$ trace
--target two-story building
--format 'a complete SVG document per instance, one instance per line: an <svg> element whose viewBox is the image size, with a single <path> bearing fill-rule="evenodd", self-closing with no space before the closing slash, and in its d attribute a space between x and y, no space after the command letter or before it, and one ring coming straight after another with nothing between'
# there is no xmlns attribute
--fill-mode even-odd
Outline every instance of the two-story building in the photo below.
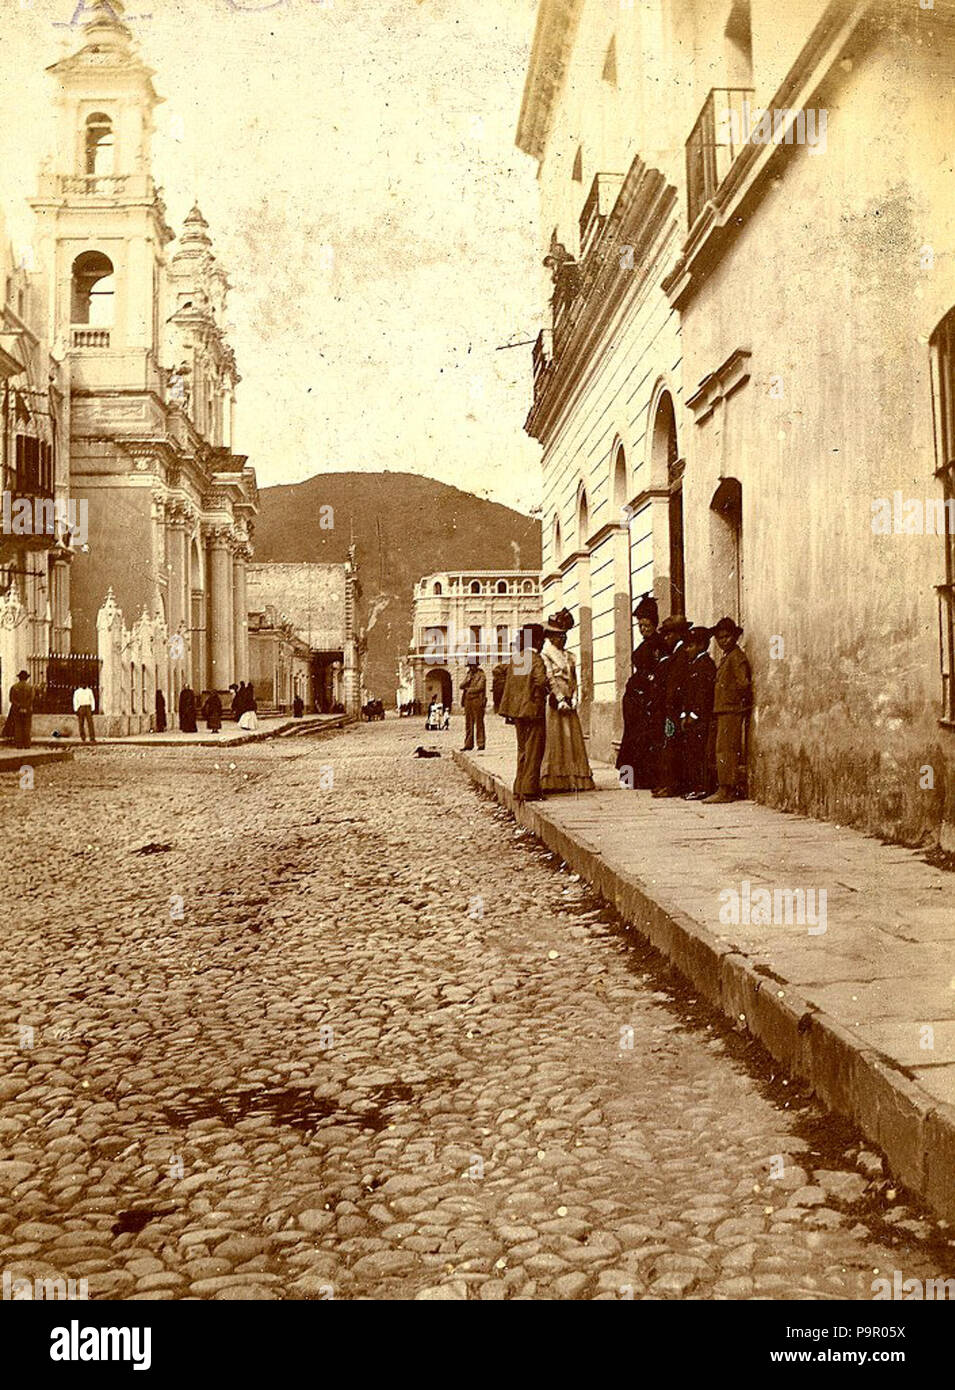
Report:
<svg viewBox="0 0 955 1390"><path fill-rule="evenodd" d="M948 0L905 5L882 0L807 0L782 8L768 0L654 0L634 6L595 0L541 0L517 139L538 162L541 196L540 246L551 318L533 353L533 402L526 427L544 446L544 604L566 603L578 620L571 637L585 685L593 672L592 749L612 755L633 634L632 603L652 589L662 609L709 625L726 613L742 623L756 691L749 741L749 786L760 800L910 841L937 840L955 849L955 576L952 379L955 225L945 144L955 104L955 6Z"/></svg>
<svg viewBox="0 0 955 1390"><path fill-rule="evenodd" d="M490 671L497 662L509 660L512 643L521 626L542 621L540 573L524 571L468 571L430 574L417 581L413 595L413 634L409 661L399 673L399 687L410 664L415 700L425 707L436 694L443 706L460 708L460 690L471 657L477 656L487 673L490 702Z"/></svg>

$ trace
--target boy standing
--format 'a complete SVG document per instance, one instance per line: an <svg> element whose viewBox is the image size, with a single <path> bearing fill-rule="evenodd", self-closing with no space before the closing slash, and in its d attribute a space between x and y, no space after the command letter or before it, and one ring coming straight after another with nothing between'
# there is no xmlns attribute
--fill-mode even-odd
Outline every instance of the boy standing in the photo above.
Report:
<svg viewBox="0 0 955 1390"><path fill-rule="evenodd" d="M747 658L737 645L742 629L730 617L723 617L715 626L713 634L723 654L716 676L713 711L714 716L711 742L719 790L705 798L705 804L729 803L737 798L742 774L742 753L744 722L751 706L751 672Z"/></svg>

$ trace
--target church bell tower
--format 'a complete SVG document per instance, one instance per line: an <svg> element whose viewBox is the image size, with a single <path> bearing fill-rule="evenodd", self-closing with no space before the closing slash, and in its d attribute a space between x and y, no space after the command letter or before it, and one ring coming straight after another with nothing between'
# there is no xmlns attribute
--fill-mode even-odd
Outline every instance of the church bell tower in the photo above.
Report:
<svg viewBox="0 0 955 1390"><path fill-rule="evenodd" d="M47 69L54 79L57 126L54 156L41 173L38 196L34 201L43 262L51 268L51 338L70 356L73 389L160 393L161 303L164 248L173 237L150 169L154 111L160 100L153 85L153 73L136 52L120 0L96 0L86 8L80 49Z"/></svg>

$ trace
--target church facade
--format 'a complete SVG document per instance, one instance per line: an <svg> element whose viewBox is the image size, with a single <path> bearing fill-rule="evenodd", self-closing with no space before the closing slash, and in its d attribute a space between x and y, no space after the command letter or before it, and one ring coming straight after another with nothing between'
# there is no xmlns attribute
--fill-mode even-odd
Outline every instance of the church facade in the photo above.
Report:
<svg viewBox="0 0 955 1390"><path fill-rule="evenodd" d="M88 544L72 558L69 588L73 652L100 652L103 662L100 708L128 730L148 727L160 689L172 714L181 688L224 690L250 675L245 580L257 507L255 472L233 446L234 403L239 374L223 328L229 282L212 249L209 228L198 207L191 209L177 242L150 167L153 112L160 99L123 19L121 2L88 5L79 49L48 69L56 84L57 129L54 161L42 170L34 206L39 254L47 270L50 337L61 353L71 497L88 508Z"/></svg>

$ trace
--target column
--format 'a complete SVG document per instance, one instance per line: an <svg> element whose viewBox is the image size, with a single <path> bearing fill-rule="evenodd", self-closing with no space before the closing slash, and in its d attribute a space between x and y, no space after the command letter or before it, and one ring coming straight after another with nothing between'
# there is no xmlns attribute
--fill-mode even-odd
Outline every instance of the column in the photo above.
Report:
<svg viewBox="0 0 955 1390"><path fill-rule="evenodd" d="M71 649L71 626L69 581L70 567L73 557L72 550L59 549L54 551L51 572L53 629L51 649L59 653L68 653Z"/></svg>
<svg viewBox="0 0 955 1390"><path fill-rule="evenodd" d="M180 631L180 627L188 627L187 616L185 609L186 577L186 517L182 507L175 507L170 510L166 533L168 628L171 636Z"/></svg>
<svg viewBox="0 0 955 1390"><path fill-rule="evenodd" d="M209 572L210 590L209 615L211 630L209 634L210 668L210 686L219 691L225 691L234 680L234 643L232 533L229 527L213 527L209 533Z"/></svg>
<svg viewBox="0 0 955 1390"><path fill-rule="evenodd" d="M249 680L248 614L247 609L247 574L246 565L252 554L250 545L241 541L235 551L233 561L234 656L234 681Z"/></svg>

